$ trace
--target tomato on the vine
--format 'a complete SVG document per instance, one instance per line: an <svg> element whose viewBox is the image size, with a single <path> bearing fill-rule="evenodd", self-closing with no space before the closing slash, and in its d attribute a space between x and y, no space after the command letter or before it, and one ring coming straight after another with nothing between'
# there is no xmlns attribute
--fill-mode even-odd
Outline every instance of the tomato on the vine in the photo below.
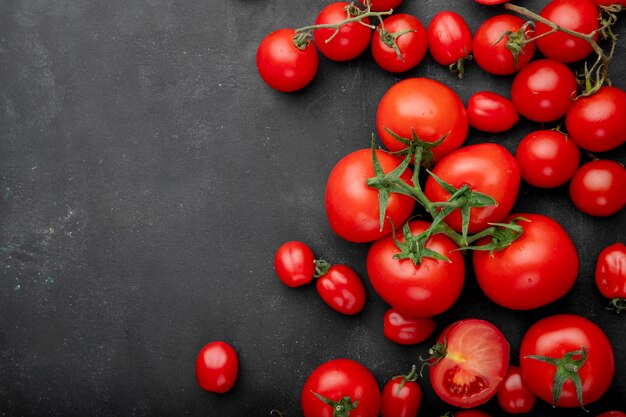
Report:
<svg viewBox="0 0 626 417"><path fill-rule="evenodd" d="M523 377L533 392L544 401L560 407L576 407L583 406L599 399L610 387L615 371L615 361L612 345L605 333L593 322L578 315L561 314L541 319L530 328L523 337L520 349L520 362ZM563 391L554 390L561 386Z"/></svg>
<svg viewBox="0 0 626 417"><path fill-rule="evenodd" d="M432 335L437 326L435 320L431 317L415 317L404 314L392 307L384 315L383 331L386 338L391 341L403 345L411 345L420 343L424 341Z"/></svg>
<svg viewBox="0 0 626 417"><path fill-rule="evenodd" d="M274 267L279 278L284 284L290 287L297 287L307 284L312 281L315 273L315 258L313 253L309 246L299 241L289 241L280 246L275 255L274 262Z"/></svg>
<svg viewBox="0 0 626 417"><path fill-rule="evenodd" d="M374 33L371 44L372 55L376 63L382 68L387 71L397 73L404 72L415 67L421 62L425 55L428 47L427 35L426 30L420 21L414 16L407 14L396 14L387 18L379 25ZM395 44L400 55L399 57L393 46Z"/></svg>
<svg viewBox="0 0 626 417"><path fill-rule="evenodd" d="M422 395L422 391L420 385L416 381L418 374L414 365L410 372L406 375L400 375L393 378L385 384L382 392L381 403L381 417L416 417L421 403Z"/></svg>
<svg viewBox="0 0 626 417"><path fill-rule="evenodd" d="M372 30L368 27L358 22L351 22L341 26L335 36L336 29L332 28L325 28L315 29L313 33L314 39L318 49L323 55L332 60L337 61L347 61L355 58L363 52L368 47L372 34ZM350 3L346 2L333 2L322 9L316 18L315 25L336 24L345 20L351 16L348 10ZM369 18L366 17L361 20L363 23L370 24Z"/></svg>
<svg viewBox="0 0 626 417"><path fill-rule="evenodd" d="M504 132L512 128L519 120L518 112L512 102L508 99L496 93L487 91L482 91L474 94L468 100L467 110L470 126L476 129L486 132L495 133Z"/></svg>
<svg viewBox="0 0 626 417"><path fill-rule="evenodd" d="M626 300L626 245L620 242L608 246L603 249L598 256L596 263L595 274L595 281L598 288L603 296L612 300L618 299Z"/></svg>
<svg viewBox="0 0 626 417"><path fill-rule="evenodd" d="M319 275L317 279L316 286L317 292L325 303L338 312L347 315L353 315L358 313L364 308L366 296L365 289L360 279L354 270L345 265L337 264L332 266L324 261L318 260L316 264Z"/></svg>
<svg viewBox="0 0 626 417"><path fill-rule="evenodd" d="M472 44L472 35L468 26L463 17L452 11L443 11L436 14L432 19L428 28L428 41L430 52L433 58L438 64L449 66L453 72L458 72L459 76L463 76L464 70L464 61L471 58Z"/></svg>
<svg viewBox="0 0 626 417"><path fill-rule="evenodd" d="M238 359L235 350L228 344L222 341L216 341L207 344L202 348L197 357L195 369L197 382L202 389L210 392L221 393L225 393L232 388L237 378L238 370Z"/></svg>
<svg viewBox="0 0 626 417"><path fill-rule="evenodd" d="M516 366L510 366L505 377L504 381L497 394L497 399L500 406L507 413L512 414L529 413L535 404L536 398L535 394L532 392L523 378L520 367Z"/></svg>
<svg viewBox="0 0 626 417"><path fill-rule="evenodd" d="M585 213L594 216L610 216L620 211L626 204L626 168L622 165L614 161L608 160L595 160L582 165L575 173L570 183L569 193L572 201L576 207Z"/></svg>

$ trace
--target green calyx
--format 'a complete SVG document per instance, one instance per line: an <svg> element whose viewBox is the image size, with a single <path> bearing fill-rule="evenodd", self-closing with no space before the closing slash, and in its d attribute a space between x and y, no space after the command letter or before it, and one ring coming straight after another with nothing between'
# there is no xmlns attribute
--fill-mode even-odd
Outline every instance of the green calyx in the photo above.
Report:
<svg viewBox="0 0 626 417"><path fill-rule="evenodd" d="M400 252L394 255L393 258L398 260L409 259L416 265L420 265L424 257L450 262L448 257L430 249L425 246L427 240L434 232L431 226L426 232L414 236L407 221L403 227L403 232L404 242L400 241L395 237L395 233L392 234L393 239Z"/></svg>
<svg viewBox="0 0 626 417"><path fill-rule="evenodd" d="M383 27L378 29L379 35L382 42L387 46L393 49L400 60L404 63L404 58L403 58L400 50L397 44L397 39L401 36L408 33L415 32L415 30L410 29L396 32L392 33Z"/></svg>
<svg viewBox="0 0 626 417"><path fill-rule="evenodd" d="M407 148L396 153L401 155L414 154L414 165L417 167L422 166L426 168L432 168L435 163L434 156L432 152L432 149L440 145L446 138L450 132L434 142L429 142L421 140L412 128L412 134L410 139L402 137L385 126L385 129L394 139L407 147Z"/></svg>
<svg viewBox="0 0 626 417"><path fill-rule="evenodd" d="M468 55L462 58L461 58L449 65L449 69L453 74L457 75L459 79L463 78L465 74L465 61L470 61L474 58L473 57L470 53Z"/></svg>
<svg viewBox="0 0 626 417"><path fill-rule="evenodd" d="M486 244L478 246L467 246L460 249L463 250L489 251L491 255L495 251L499 251L507 247L522 236L523 228L518 223L521 221L529 222L531 221L523 217L516 217L508 223L489 223L491 227L480 235L491 236L492 240ZM471 238L475 241L482 236L476 235Z"/></svg>
<svg viewBox="0 0 626 417"><path fill-rule="evenodd" d="M349 396L346 396L337 401L331 400L313 391L310 392L319 399L333 408L333 417L349 417L350 411L356 409L359 401L358 399L353 402Z"/></svg>
<svg viewBox="0 0 626 417"><path fill-rule="evenodd" d="M402 378L397 391L395 395L399 395L402 390L404 386L407 382L414 382L417 380L418 374L416 369L416 365L412 365L412 367L409 373L405 375L398 375L393 377L392 379Z"/></svg>
<svg viewBox="0 0 626 417"><path fill-rule="evenodd" d="M585 362L587 358L587 348L583 346L578 350L565 353L562 358L555 358L537 355L531 355L524 357L547 363L556 367L553 383L552 393L553 401L553 406L556 407L562 393L563 386L567 380L571 380L575 387L576 396L581 407L584 409L584 404L582 394L582 382L578 372Z"/></svg>
<svg viewBox="0 0 626 417"><path fill-rule="evenodd" d="M432 347L428 351L429 356L425 358L420 355L419 359L422 363L419 374L422 378L423 371L426 366L434 366L447 356L447 342L444 338L443 342L438 342Z"/></svg>
<svg viewBox="0 0 626 417"><path fill-rule="evenodd" d="M315 278L319 278L327 274L330 269L332 266L330 263L322 259L317 259L313 262L315 262L315 269L314 276Z"/></svg>
<svg viewBox="0 0 626 417"><path fill-rule="evenodd" d="M626 310L626 299L622 298L613 298L610 302L608 307L606 308L608 309L617 312L615 313L619 313L622 311Z"/></svg>
<svg viewBox="0 0 626 417"><path fill-rule="evenodd" d="M529 27L533 30L534 23L530 21L524 24L518 31L507 31L502 34L492 45L496 45L505 37L507 37L506 45L506 49L510 51L513 56L514 63L514 67L517 71L518 67L519 55L525 53L523 49L529 42L527 35Z"/></svg>

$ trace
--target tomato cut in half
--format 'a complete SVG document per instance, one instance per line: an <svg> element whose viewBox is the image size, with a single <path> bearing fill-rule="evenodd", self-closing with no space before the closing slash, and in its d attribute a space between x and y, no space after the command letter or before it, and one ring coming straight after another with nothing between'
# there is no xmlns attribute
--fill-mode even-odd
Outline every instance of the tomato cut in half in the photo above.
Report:
<svg viewBox="0 0 626 417"><path fill-rule="evenodd" d="M509 365L510 355L509 345L505 337L497 327L490 323L480 319L463 319L448 326L439 337L437 344L430 350L434 353L430 360L430 379L433 389L440 398L451 405L462 408L470 408L483 404L495 395L503 381Z"/></svg>

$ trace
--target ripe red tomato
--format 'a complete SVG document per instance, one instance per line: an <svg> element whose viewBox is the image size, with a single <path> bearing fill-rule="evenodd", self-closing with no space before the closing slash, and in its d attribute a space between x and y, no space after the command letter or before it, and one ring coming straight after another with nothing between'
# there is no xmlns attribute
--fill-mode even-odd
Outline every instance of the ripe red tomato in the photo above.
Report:
<svg viewBox="0 0 626 417"><path fill-rule="evenodd" d="M522 376L520 367L514 366L510 366L505 377L504 381L497 394L497 399L502 410L510 414L530 413L536 401L536 396L530 389Z"/></svg>
<svg viewBox="0 0 626 417"><path fill-rule="evenodd" d="M483 91L473 94L469 99L467 109L470 127L486 132L495 133L504 132L510 129L518 122L519 118L518 112L512 102L508 99L496 93L487 91Z"/></svg>
<svg viewBox="0 0 626 417"><path fill-rule="evenodd" d="M508 32L518 32L526 22L518 16L504 15L497 15L483 22L477 30L474 36L473 45L474 57L478 65L484 70L492 74L499 75L508 75L516 72L526 66L531 59L535 49L534 42L530 42L524 47L519 55L516 63L513 54L506 47L507 42L511 37L507 35L500 39L503 33ZM530 27L526 39L532 35Z"/></svg>
<svg viewBox="0 0 626 417"><path fill-rule="evenodd" d="M428 47L427 35L426 30L420 21L414 16L407 14L396 14L384 19L384 24L379 25L373 36L371 46L372 54L375 61L380 67L387 71L397 73L404 72L415 67L421 62L425 55ZM392 39L394 33L401 33L405 31L411 31L402 34L396 37L395 42L402 57L398 56L395 49L385 43L385 39Z"/></svg>
<svg viewBox="0 0 626 417"><path fill-rule="evenodd" d="M356 242L369 242L392 232L392 226L390 220L396 225L404 224L411 214L415 204L415 200L408 196L395 193L391 193L387 202L384 226L380 231L379 194L377 190L366 185L366 180L375 176L371 149L362 149L349 154L339 161L330 173L326 188L326 212L331 227L336 234L349 241ZM398 158L378 149L376 152L382 168L386 174L396 168L401 162ZM412 171L408 168L400 177L408 184L411 184Z"/></svg>
<svg viewBox="0 0 626 417"><path fill-rule="evenodd" d="M595 279L598 289L604 297L611 299L619 298L626 299L626 245L619 242L608 246L601 251L596 262Z"/></svg>
<svg viewBox="0 0 626 417"><path fill-rule="evenodd" d="M531 185L542 188L553 188L564 184L571 179L578 167L580 160L580 151L577 145L564 133L554 130L540 130L531 133L524 137L517 147L515 156L520 167L522 178Z"/></svg>
<svg viewBox="0 0 626 417"><path fill-rule="evenodd" d="M591 0L553 0L541 11L540 15L556 24L583 34L588 34L599 28L599 15L597 7ZM539 38L535 42L539 50L547 57L565 63L570 63L582 60L594 50L589 43L582 39L558 31ZM540 22L536 22L535 36L540 36L550 31L550 27Z"/></svg>
<svg viewBox="0 0 626 417"><path fill-rule="evenodd" d="M471 58L472 44L472 35L468 26L463 17L452 11L443 11L436 14L432 19L428 28L428 41L430 52L433 58L438 64L448 66L455 65L452 71L458 71L461 77L463 73L464 60Z"/></svg>
<svg viewBox="0 0 626 417"><path fill-rule="evenodd" d="M520 237L504 249L495 251L474 251L473 256L474 269L479 286L490 299L501 306L516 310L526 310L540 307L559 299L571 289L578 275L579 260L577 250L567 232L554 220L544 215L523 213L510 215L504 222L509 222L516 218L523 218L530 221L521 220L516 223L524 229ZM477 245L482 245L491 242L491 237L478 240Z"/></svg>
<svg viewBox="0 0 626 417"><path fill-rule="evenodd" d="M432 387L436 393L441 399L454 406L464 408L476 407L486 402L495 395L501 384L508 368L510 356L508 343L502 332L491 323L478 319L468 319L458 321L446 327L439 337L438 342L429 352L433 352L429 374Z"/></svg>
<svg viewBox="0 0 626 417"><path fill-rule="evenodd" d="M359 313L363 308L365 304L366 295L364 286L357 274L352 269L345 265L338 264L333 266L328 265L328 269L324 269L321 273L322 275L317 279L316 286L318 293L325 303L338 312L347 315L353 315Z"/></svg>
<svg viewBox="0 0 626 417"><path fill-rule="evenodd" d="M424 246L429 249L447 257L450 261L440 260L428 257L423 258L420 264L416 265L410 258L400 259L394 256L402 252L391 236L383 237L372 244L367 256L367 268L369 279L376 292L388 303L402 313L416 317L430 317L442 313L452 306L460 294L463 286L465 270L463 258L455 243L444 234L436 234L429 237ZM412 236L425 232L431 223L422 221L410 221L409 226ZM399 242L406 243L406 238L402 230L396 232L395 237Z"/></svg>
<svg viewBox="0 0 626 417"><path fill-rule="evenodd" d="M394 9L401 5L403 0L371 0L370 3L370 10L375 11L387 11L391 9ZM365 5L365 0L359 0L361 4Z"/></svg>
<svg viewBox="0 0 626 417"><path fill-rule="evenodd" d="M401 375L393 378L385 384L382 392L381 405L381 417L416 417L421 403L422 393L421 387L416 380L417 374L414 367L408 375Z"/></svg>
<svg viewBox="0 0 626 417"><path fill-rule="evenodd" d="M574 205L584 213L594 216L608 216L619 212L626 204L626 168L622 165L616 162L609 160L596 160L582 165L574 175L570 184L569 193Z"/></svg>
<svg viewBox="0 0 626 417"><path fill-rule="evenodd" d="M515 202L519 188L520 180L520 169L515 159L503 146L493 143L482 143L461 148L444 157L433 169L433 173L454 187L459 188L466 184L470 186L471 190L486 194L495 199L497 205L471 209L468 233L472 234L484 229L491 223L502 221L508 214ZM429 200L433 202L447 202L451 195L431 177L426 180L425 193ZM462 231L462 216L460 210L456 209L443 219L448 225L458 232Z"/></svg>
<svg viewBox="0 0 626 417"><path fill-rule="evenodd" d="M599 417L626 417L626 413L619 411L609 411L596 416ZM617 4L619 3L614 3Z"/></svg>
<svg viewBox="0 0 626 417"><path fill-rule="evenodd" d="M573 72L565 65L557 61L549 59L542 59L530 63L515 76L511 89L512 100L519 113L530 120L538 122L547 122L554 121L564 116L571 105L577 90L577 83Z"/></svg>
<svg viewBox="0 0 626 417"><path fill-rule="evenodd" d="M583 405L596 401L607 391L613 379L615 367L613 349L607 336L596 324L580 316L568 314L562 314L541 319L530 328L523 337L520 350L520 361L523 378L534 393L543 400L561 407L577 407L581 405L578 400L574 382L570 379L555 380L555 373L558 368L561 376L577 374L581 381L582 389L581 393ZM553 398L553 385L563 381L561 398ZM542 360L531 356L541 356Z"/></svg>
<svg viewBox="0 0 626 417"><path fill-rule="evenodd" d="M238 372L238 359L235 350L229 345L222 341L216 341L207 344L202 348L197 357L196 364L196 378L199 385L204 390L217 393L225 393L232 388L236 380Z"/></svg>
<svg viewBox="0 0 626 417"><path fill-rule="evenodd" d="M298 49L294 44L295 29L281 29L271 33L263 39L258 48L256 58L257 69L261 77L271 88L284 92L292 92L303 88L313 80L318 68L318 53L314 45L310 44L303 50Z"/></svg>
<svg viewBox="0 0 626 417"><path fill-rule="evenodd" d="M384 318L383 330L386 338L395 343L403 345L409 345L418 344L424 341L432 335L437 326L435 320L431 317L422 317L424 318L410 316L402 313L395 308L391 308L385 313Z"/></svg>
<svg viewBox="0 0 626 417"><path fill-rule="evenodd" d="M578 98L573 103L566 115L566 127L571 139L584 149L594 152L602 152L614 149L626 142L626 131L623 127L624 111L626 107L626 92L616 87L605 86L591 96Z"/></svg>
<svg viewBox="0 0 626 417"><path fill-rule="evenodd" d="M401 81L392 86L383 96L378 107L376 117L377 131L387 149L391 151L398 151L407 147L395 139L386 129L389 129L401 137L411 139L413 130L422 141L435 142L445 136L445 140L432 150L436 161L461 146L467 136L468 124L467 114L463 103L454 91L440 82L426 78L410 78Z"/></svg>
<svg viewBox="0 0 626 417"><path fill-rule="evenodd" d="M275 255L274 262L274 267L279 278L284 284L292 288L307 284L312 281L315 273L315 258L313 252L306 244L296 241L289 241L280 246Z"/></svg>
<svg viewBox="0 0 626 417"><path fill-rule="evenodd" d="M316 29L313 34L316 45L320 52L329 59L336 61L345 61L353 59L359 55L368 47L372 33L371 29L357 22L351 22L342 26L337 34L329 41L326 41L335 33L335 29L329 28ZM333 2L322 9L318 15L314 25L331 24L335 24L345 20L349 17L346 7L351 4L347 2ZM362 19L363 23L370 24L368 17Z"/></svg>
<svg viewBox="0 0 626 417"><path fill-rule="evenodd" d="M342 405L348 409L358 401L357 407L349 411L349 417L377 417L380 409L381 396L377 381L367 368L354 360L346 359L336 359L324 363L313 371L305 382L301 396L301 404L304 417L332 417L337 405ZM323 400L318 395L335 404L334 406ZM345 397L349 397L349 401L341 401Z"/></svg>

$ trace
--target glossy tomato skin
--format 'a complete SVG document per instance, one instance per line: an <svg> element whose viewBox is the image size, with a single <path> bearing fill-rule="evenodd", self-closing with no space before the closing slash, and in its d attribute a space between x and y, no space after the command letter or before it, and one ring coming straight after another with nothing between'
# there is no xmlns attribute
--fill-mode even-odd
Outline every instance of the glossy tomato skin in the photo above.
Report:
<svg viewBox="0 0 626 417"><path fill-rule="evenodd" d="M369 45L372 33L371 29L357 22L351 22L344 25L339 29L339 33L328 42L325 42L334 35L335 29L330 28L318 29L314 30L313 36L318 49L326 57L334 61L347 61L355 58L363 52ZM346 8L351 3L345 2L333 2L322 9L318 15L315 22L316 25L338 23L347 19L348 15ZM370 24L369 18L363 18L362 23Z"/></svg>
<svg viewBox="0 0 626 417"><path fill-rule="evenodd" d="M570 197L575 206L583 212L589 215L596 216L610 216L620 211L626 204L626 193L623 192L626 188L626 168L617 162L609 160L595 160L587 163L581 166L573 176L569 189Z"/></svg>
<svg viewBox="0 0 626 417"><path fill-rule="evenodd" d="M399 376L392 379L385 385L382 392L381 409L381 417L416 417L421 403L422 395L422 391L420 385L414 381L406 381L403 383L403 377Z"/></svg>
<svg viewBox="0 0 626 417"><path fill-rule="evenodd" d="M554 365L528 357L532 355L544 356L552 358L562 358L565 353L578 351L583 347L587 349L587 359L578 372L582 382L582 396L584 404L589 404L599 399L609 388L613 379L615 368L613 348L606 334L595 324L589 320L578 315L566 314L561 314L541 319L530 328L523 337L520 349L520 362L522 374L529 387L540 399L553 404L552 391L555 369ZM560 407L580 407L575 392L574 384L568 380L563 386L563 392L557 404Z"/></svg>
<svg viewBox="0 0 626 417"><path fill-rule="evenodd" d="M421 62L425 55L428 47L427 35L426 30L420 21L414 16L407 14L394 14L384 20L384 28L390 34L409 30L412 32L404 33L396 38L396 44L401 54L400 58L392 47L386 45L381 38L381 25L379 25L372 38L371 47L373 57L376 63L382 68L387 71L397 73L405 72L415 67Z"/></svg>
<svg viewBox="0 0 626 417"><path fill-rule="evenodd" d="M519 115L513 103L508 99L496 93L487 91L482 91L474 94L469 98L468 102L467 111L470 125L474 128L485 132L496 133L508 131L519 121Z"/></svg>
<svg viewBox="0 0 626 417"><path fill-rule="evenodd" d="M363 149L352 152L340 160L330 173L326 188L326 211L330 226L337 235L349 241L356 242L366 242L375 240L392 232L392 226L390 220L396 225L402 225L410 217L416 201L410 197L391 192L387 205L385 222L382 232L380 228L380 219L378 199L378 191L366 185L366 180L374 175L371 149ZM398 158L380 150L376 152L382 168L386 174L396 168L402 162ZM408 184L411 184L412 171L408 168L400 177Z"/></svg>
<svg viewBox="0 0 626 417"><path fill-rule="evenodd" d="M574 74L566 65L551 59L540 59L529 64L516 75L512 84L511 91L512 100L519 113L530 120L538 122L547 122L554 121L564 116L572 104L577 91L577 84Z"/></svg>
<svg viewBox="0 0 626 417"><path fill-rule="evenodd" d="M517 32L526 22L521 18L516 16L515 15L497 15L483 22L474 35L473 46L473 52L474 58L479 66L484 70L495 75L509 75L514 73L526 66L531 59L535 49L534 42L529 43L523 49L523 53L518 54L518 61L516 65L513 55L506 47L508 36L498 41L502 34L508 31L513 32Z"/></svg>
<svg viewBox="0 0 626 417"><path fill-rule="evenodd" d="M433 58L438 64L448 66L462 59L466 58L471 54L472 48L472 34L465 20L458 14L452 11L443 11L436 14L432 19L428 28L428 40L430 52Z"/></svg>
<svg viewBox="0 0 626 417"><path fill-rule="evenodd" d="M534 186L542 188L553 188L564 184L572 178L580 163L580 151L577 145L564 133L554 130L541 130L530 133L522 139L518 145L515 156L520 167L522 179Z"/></svg>
<svg viewBox="0 0 626 417"><path fill-rule="evenodd" d="M369 279L376 292L389 304L405 315L417 317L430 317L442 313L452 306L459 296L463 287L465 268L462 255L455 243L443 234L435 234L426 241L425 247L448 257L450 262L424 257L420 265L416 265L409 259L395 259L394 255L400 252L392 237L387 236L378 240L372 244L367 256L367 268ZM413 237L425 231L431 223L416 220L409 223ZM402 230L397 230L395 237L398 241L405 242Z"/></svg>
<svg viewBox="0 0 626 417"><path fill-rule="evenodd" d="M318 293L325 303L338 312L347 315L353 315L359 313L364 308L366 297L366 293L363 284L357 274L352 269L345 265L338 264L332 266L324 275L317 279L316 286Z"/></svg>
<svg viewBox="0 0 626 417"><path fill-rule="evenodd" d="M391 9L395 9L402 4L403 0L371 0L370 3L370 9L373 11L387 11ZM359 0L361 4L365 4L365 0Z"/></svg>
<svg viewBox="0 0 626 417"><path fill-rule="evenodd" d="M237 378L238 370L238 358L234 349L228 344L222 341L216 341L207 344L202 348L197 357L196 364L196 378L200 387L206 391L218 393L226 393L232 388Z"/></svg>
<svg viewBox="0 0 626 417"><path fill-rule="evenodd" d="M289 241L280 246L275 255L274 262L274 267L279 278L284 284L292 288L304 285L310 283L313 279L315 272L315 258L311 249L304 243L297 241Z"/></svg>
<svg viewBox="0 0 626 417"><path fill-rule="evenodd" d="M595 280L598 288L603 296L610 299L619 298L626 298L626 245L619 242L608 246L601 251L597 259L595 273Z"/></svg>
<svg viewBox="0 0 626 417"><path fill-rule="evenodd" d="M505 377L504 381L497 394L497 400L502 410L510 414L530 413L536 401L536 396L530 389L523 378L520 367L516 366L510 366Z"/></svg>
<svg viewBox="0 0 626 417"><path fill-rule="evenodd" d="M447 355L437 363L429 367L429 376L433 389L441 399L454 406L462 408L469 408L476 407L486 402L496 394L504 379L509 365L510 355L510 350L508 342L500 330L492 324L480 319L465 319L453 323L446 328L438 338L438 342L446 344Z"/></svg>
<svg viewBox="0 0 626 417"><path fill-rule="evenodd" d="M626 131L623 127L624 111L626 107L626 92L620 88L605 86L589 97L580 97L574 101L567 113L565 122L568 133L574 142L584 149L594 152L605 152L616 148L626 142Z"/></svg>
<svg viewBox="0 0 626 417"><path fill-rule="evenodd" d="M492 143L484 143L475 145L466 146L455 151L443 158L433 169L433 173L457 189L467 183L472 190L487 194L496 200L498 206L492 206L471 209L468 233L473 234L488 227L490 223L502 221L508 214L514 205L517 195L521 178L519 167L514 157L503 146ZM443 189L433 178L429 177L426 182L425 193L430 201L448 201L450 194ZM458 232L462 231L462 219L460 211L457 209L444 218L444 222Z"/></svg>
<svg viewBox="0 0 626 417"><path fill-rule="evenodd" d="M301 404L304 417L332 417L334 411L332 407L315 396L313 392L333 401L337 401L348 395L353 402L359 400L356 408L350 412L350 417L377 417L380 409L381 396L377 381L368 369L356 361L348 359L334 359L322 364L311 373L304 385L301 396Z"/></svg>
<svg viewBox="0 0 626 417"><path fill-rule="evenodd" d="M384 334L387 339L395 343L403 345L411 345L418 344L424 341L432 335L437 326L435 320L431 317L415 317L404 314L392 307L385 314L383 328Z"/></svg>
<svg viewBox="0 0 626 417"><path fill-rule="evenodd" d="M599 25L598 19L599 15L596 5L590 0L553 0L540 12L541 16L561 26L584 34L588 34L598 29ZM586 41L558 31L540 38L535 41L538 49L547 57L565 63L570 63L578 61L589 55L593 50L590 44ZM552 28L537 21L535 32L535 36L539 36L549 32Z"/></svg>
<svg viewBox="0 0 626 417"><path fill-rule="evenodd" d="M295 30L289 28L276 30L264 38L257 49L256 63L259 74L266 84L272 88L282 92L291 92L302 89L311 82L317 73L318 65L318 53L316 47L311 43L303 50L298 49L294 44Z"/></svg>
<svg viewBox="0 0 626 417"><path fill-rule="evenodd" d="M528 310L546 305L562 297L572 288L578 275L579 261L577 250L568 234L558 222L544 215L525 213L511 214L504 222L507 223L516 218L524 218L529 222L521 220L516 223L523 228L522 235L509 246L499 251L473 251L473 264L478 284L486 295L494 302L504 307L516 310ZM492 241L490 237L478 240L477 245L482 245Z"/></svg>

